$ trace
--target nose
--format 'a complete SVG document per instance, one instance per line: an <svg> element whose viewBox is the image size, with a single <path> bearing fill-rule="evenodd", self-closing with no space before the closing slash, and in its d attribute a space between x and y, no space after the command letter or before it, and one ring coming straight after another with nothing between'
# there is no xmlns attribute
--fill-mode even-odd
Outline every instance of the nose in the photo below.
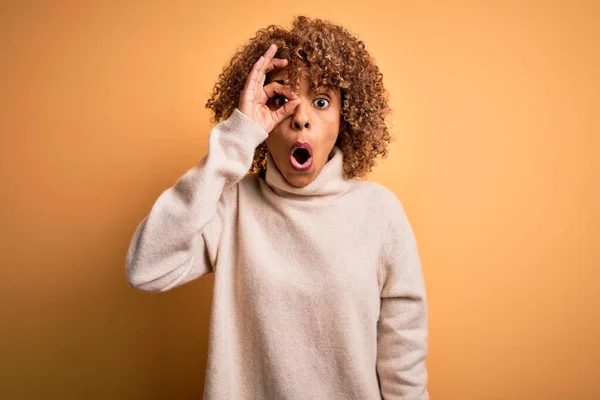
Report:
<svg viewBox="0 0 600 400"><path fill-rule="evenodd" d="M293 128L297 130L308 129L310 125L308 114L304 109L303 105L298 105L295 110L293 115L292 122Z"/></svg>
<svg viewBox="0 0 600 400"><path fill-rule="evenodd" d="M303 122L295 119L294 122L294 128L298 130L302 129L302 127L307 128L309 127L309 123L310 122L306 121Z"/></svg>

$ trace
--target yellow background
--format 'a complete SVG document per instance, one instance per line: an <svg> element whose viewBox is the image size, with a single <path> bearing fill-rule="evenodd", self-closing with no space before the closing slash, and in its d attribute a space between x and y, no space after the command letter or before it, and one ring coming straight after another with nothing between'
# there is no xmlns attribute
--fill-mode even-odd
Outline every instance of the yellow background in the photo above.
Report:
<svg viewBox="0 0 600 400"><path fill-rule="evenodd" d="M339 22L362 39L381 67L394 111L391 131L397 136L389 155L369 178L394 189L405 206L420 246L430 308L430 394L435 400L530 399L600 399L600 279L599 112L600 11L599 2L539 1L344 2L323 0L294 2L173 2L169 1L109 2L3 2L0 6L0 126L1 130L0 285L0 399L200 399L204 380L213 276L207 276L166 294L143 294L126 285L125 254L134 230L160 193L205 155L210 124L204 104L223 65L256 30L272 23L288 26L294 15L303 14Z"/></svg>

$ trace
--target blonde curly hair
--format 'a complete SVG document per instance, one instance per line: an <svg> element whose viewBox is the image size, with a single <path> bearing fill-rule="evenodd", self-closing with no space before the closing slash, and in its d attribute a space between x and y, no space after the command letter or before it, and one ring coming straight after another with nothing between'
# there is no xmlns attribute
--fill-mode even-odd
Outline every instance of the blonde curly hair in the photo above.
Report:
<svg viewBox="0 0 600 400"><path fill-rule="evenodd" d="M228 118L237 106L248 75L254 64L273 42L279 49L274 57L288 59L286 84L298 91L303 72L307 77L312 90L324 86L340 89L342 103L341 116L342 128L335 143L344 153L344 170L349 178L362 178L372 170L378 156L387 157L387 146L393 140L384 121L391 112L386 91L382 82L383 77L374 60L365 49L365 45L343 27L318 18L312 19L302 15L295 17L290 31L274 24L259 30L232 58L224 68L205 107L215 112L210 122L216 123ZM256 149L250 173L263 174L266 168L267 147L264 141Z"/></svg>

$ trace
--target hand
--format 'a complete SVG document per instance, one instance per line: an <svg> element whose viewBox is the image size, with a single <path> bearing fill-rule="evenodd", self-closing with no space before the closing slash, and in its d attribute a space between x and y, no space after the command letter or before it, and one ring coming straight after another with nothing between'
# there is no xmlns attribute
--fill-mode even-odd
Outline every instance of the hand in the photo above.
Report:
<svg viewBox="0 0 600 400"><path fill-rule="evenodd" d="M254 65L247 78L245 86L239 100L238 109L253 120L259 125L269 134L276 125L293 113L294 109L300 104L300 100L296 94L289 88L277 82L272 82L263 87L267 73L277 68L284 68L288 63L288 59L273 58L277 50L277 46L273 43ZM282 95L290 100L275 110L271 110L266 104L268 100L278 94Z"/></svg>

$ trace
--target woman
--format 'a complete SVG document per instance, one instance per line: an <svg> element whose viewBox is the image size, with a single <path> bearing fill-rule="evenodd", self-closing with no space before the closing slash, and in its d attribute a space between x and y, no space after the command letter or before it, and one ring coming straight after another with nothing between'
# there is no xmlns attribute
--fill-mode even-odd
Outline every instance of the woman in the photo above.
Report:
<svg viewBox="0 0 600 400"><path fill-rule="evenodd" d="M397 195L378 183L357 179L369 173L378 155L386 156L390 136L383 119L389 112L381 74L361 42L343 28L326 21L297 16L290 31L272 25L258 33L245 48L236 54L221 76L207 105L215 114L213 122L218 122L210 132L208 154L158 197L148 216L140 223L132 239L127 256L127 281L138 290L153 292L169 290L209 273L215 273L208 360L204 398L212 399L428 399L426 366L428 321L424 282L414 233Z"/></svg>

